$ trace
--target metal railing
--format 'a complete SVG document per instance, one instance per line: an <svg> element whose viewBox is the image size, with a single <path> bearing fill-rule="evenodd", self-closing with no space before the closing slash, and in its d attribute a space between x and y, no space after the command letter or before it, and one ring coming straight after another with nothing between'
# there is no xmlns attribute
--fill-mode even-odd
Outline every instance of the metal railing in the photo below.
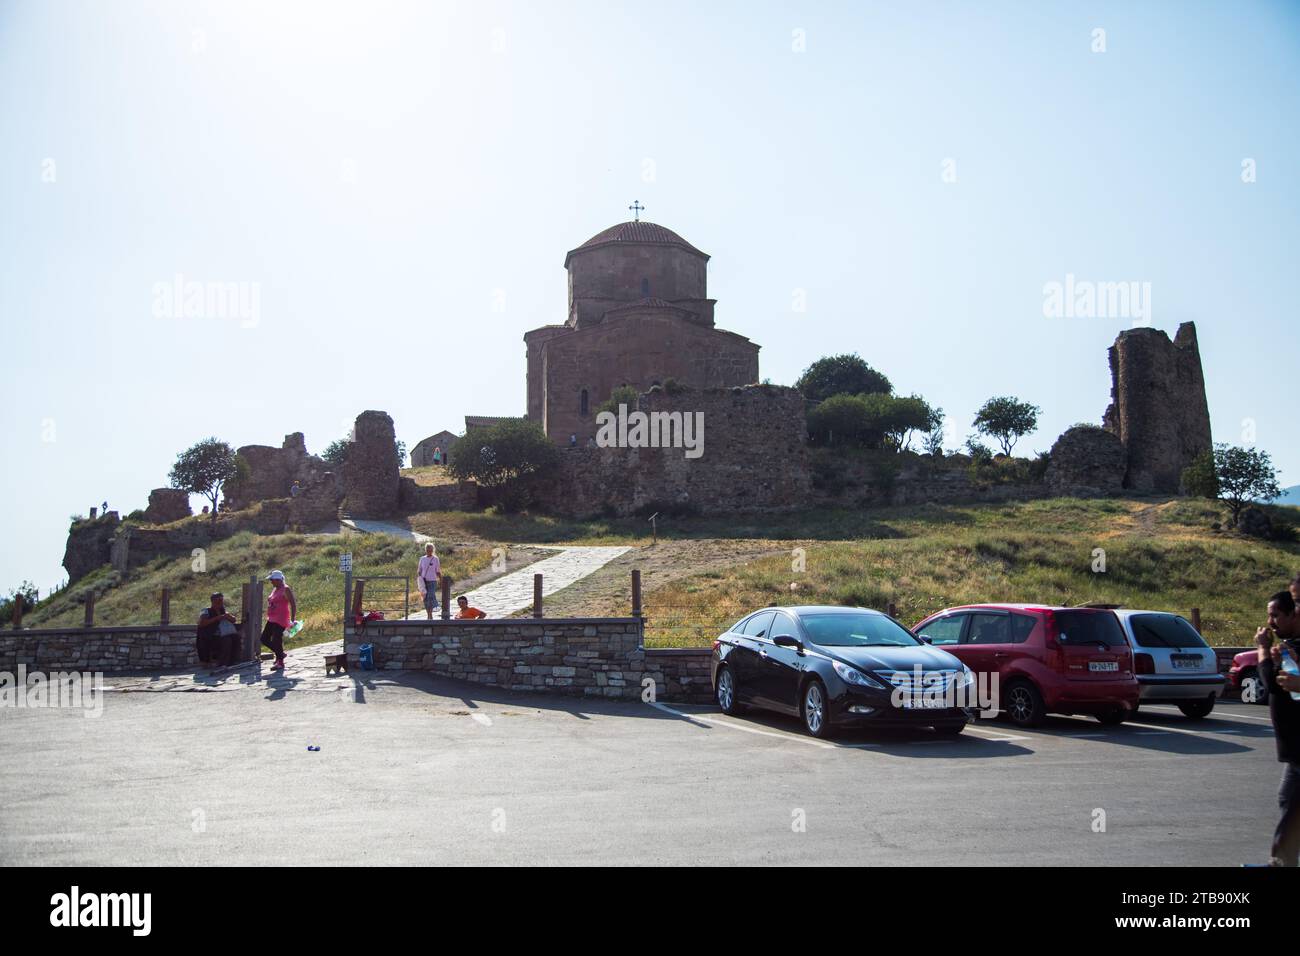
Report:
<svg viewBox="0 0 1300 956"><path fill-rule="evenodd" d="M386 619L407 619L411 612L410 601L411 589L409 576L357 576L352 582L353 592L352 601L353 612L368 613L372 611L380 611Z"/></svg>

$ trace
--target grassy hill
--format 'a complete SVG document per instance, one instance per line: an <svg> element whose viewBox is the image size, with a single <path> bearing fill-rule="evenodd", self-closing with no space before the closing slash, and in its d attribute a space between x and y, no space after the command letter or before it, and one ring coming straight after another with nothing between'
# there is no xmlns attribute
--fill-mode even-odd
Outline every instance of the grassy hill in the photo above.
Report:
<svg viewBox="0 0 1300 956"><path fill-rule="evenodd" d="M652 544L650 525L641 517L576 521L543 516L440 512L412 515L408 525L435 538L449 573L462 582L486 573L493 547L527 544L623 544L635 549L595 574L547 599L546 614L627 614L630 569L642 569L648 646L704 645L749 609L771 603L831 603L885 608L892 601L908 625L945 606L983 601L1078 603L1101 601L1184 613L1199 606L1207 639L1218 644L1248 644L1263 615L1263 600L1300 570L1300 544L1257 540L1221 529L1227 512L1210 501L1177 499L1055 499L1022 503L809 511L777 515L660 518L658 544ZM240 582L279 566L295 588L307 623L300 644L336 638L342 617L338 553L351 549L357 569L372 574L411 574L420 549L410 543L378 535L240 535L210 548L206 573L191 572L188 558L158 562L117 580L107 568L47 601L28 620L29 625L80 623L79 595L88 585L102 591L95 616L101 624L154 622L161 586L173 587L173 620L185 620L205 604L209 590L222 589L237 603ZM1105 573L1093 572L1094 548L1105 550ZM1295 521L1295 509L1272 508L1282 520Z"/></svg>
<svg viewBox="0 0 1300 956"><path fill-rule="evenodd" d="M122 576L106 566L43 602L24 622L30 627L79 626L85 618L81 600L88 589L96 592L95 621L103 626L158 622L160 593L165 586L171 589L171 616L174 623L194 622L214 591L222 591L234 613L238 613L241 587L253 574L262 579L272 569L282 569L295 593L304 629L289 647L340 638L342 621L342 576L338 570L339 553L352 552L355 573L371 576L412 575L412 612L419 610L419 596L414 590L414 568L423 549L409 541L378 534L317 535L287 534L260 536L248 531L207 548L205 571L194 571L190 557L160 559ZM475 543L438 542L444 569L458 581L467 580L490 564L491 552ZM378 583L368 593L367 608L377 607L391 614L399 607L395 594L380 596Z"/></svg>

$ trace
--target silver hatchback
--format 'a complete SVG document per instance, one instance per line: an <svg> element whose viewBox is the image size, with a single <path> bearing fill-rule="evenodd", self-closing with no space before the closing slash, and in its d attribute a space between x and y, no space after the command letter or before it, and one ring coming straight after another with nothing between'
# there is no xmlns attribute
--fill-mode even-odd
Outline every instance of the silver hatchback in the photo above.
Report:
<svg viewBox="0 0 1300 956"><path fill-rule="evenodd" d="M1116 608L1115 613L1119 619L1134 656L1134 671L1140 687L1140 702L1145 703L1163 702L1174 704L1188 717L1198 719L1209 715L1225 684L1225 679L1219 671L1216 654L1186 619L1174 613Z"/></svg>

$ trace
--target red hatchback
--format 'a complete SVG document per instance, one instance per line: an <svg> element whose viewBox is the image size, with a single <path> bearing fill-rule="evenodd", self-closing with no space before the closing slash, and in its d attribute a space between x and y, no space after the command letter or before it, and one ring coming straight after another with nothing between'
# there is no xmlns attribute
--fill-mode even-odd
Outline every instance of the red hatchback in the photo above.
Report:
<svg viewBox="0 0 1300 956"><path fill-rule="evenodd" d="M1038 725L1047 713L1089 714L1108 724L1119 724L1138 708L1140 689L1133 671L1132 653L1117 617L1111 610L1004 604L952 607L923 620L913 630L917 636L957 657L977 674L996 674L999 706L1018 726Z"/></svg>

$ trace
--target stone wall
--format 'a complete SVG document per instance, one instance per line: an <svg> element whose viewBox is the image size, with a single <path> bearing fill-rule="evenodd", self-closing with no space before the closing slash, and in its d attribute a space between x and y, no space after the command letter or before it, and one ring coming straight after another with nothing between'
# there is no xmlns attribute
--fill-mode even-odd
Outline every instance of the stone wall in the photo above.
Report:
<svg viewBox="0 0 1300 956"><path fill-rule="evenodd" d="M715 700L711 680L711 668L712 652L710 648L646 648L645 653L645 676L654 679L656 683L656 696L658 700L698 703L710 703Z"/></svg>
<svg viewBox="0 0 1300 956"><path fill-rule="evenodd" d="M111 672L192 669L198 664L195 642L195 625L183 625L44 629L0 631L0 671L15 672L21 663L31 670L49 671L66 670Z"/></svg>
<svg viewBox="0 0 1300 956"><path fill-rule="evenodd" d="M225 485L222 507L234 510L244 509L261 500L286 498L295 479L303 486L312 485L322 481L331 470L329 464L319 457L307 454L303 433L293 433L286 436L281 447L250 445L240 447L237 452L249 466L249 474L241 480L232 480Z"/></svg>
<svg viewBox="0 0 1300 956"><path fill-rule="evenodd" d="M1116 494L1122 490L1127 464L1127 453L1120 439L1112 433L1094 425L1076 425L1065 431L1052 446L1046 480L1054 495L1088 497Z"/></svg>
<svg viewBox="0 0 1300 956"><path fill-rule="evenodd" d="M168 528L141 527L129 525L123 526L111 543L110 556L114 571L126 572L145 565L161 557L170 558L189 554L196 548L208 548L213 542L224 540L246 530L261 534L280 534L289 530L292 507L290 499L264 500L256 510L219 514L215 522L206 517Z"/></svg>
<svg viewBox="0 0 1300 956"><path fill-rule="evenodd" d="M343 465L343 485L346 498L345 508L355 517L387 517L397 512L399 506L400 474L395 443L394 420L384 411L366 410L356 418L354 437Z"/></svg>
<svg viewBox="0 0 1300 956"><path fill-rule="evenodd" d="M363 643L373 644L377 670L422 670L451 678L515 690L639 701L646 664L642 643L642 621L636 618L563 618L549 619L510 618L473 621L372 621L362 633L349 626L344 641L350 669L359 673L359 650Z"/></svg>
<svg viewBox="0 0 1300 956"><path fill-rule="evenodd" d="M143 521L153 524L164 524L183 519L192 514L188 492L180 489L168 488L157 488L150 492L147 506L143 514Z"/></svg>
<svg viewBox="0 0 1300 956"><path fill-rule="evenodd" d="M431 486L420 485L411 477L403 477L400 482L399 497L399 508L404 513L447 510L468 511L476 508L478 500L478 487L475 482L469 481Z"/></svg>
<svg viewBox="0 0 1300 956"><path fill-rule="evenodd" d="M1139 328L1122 331L1109 351L1112 380L1112 400L1102 423L1122 441L1128 457L1124 488L1145 492L1179 493L1183 469L1200 453L1212 449L1210 421L1195 326L1190 322L1181 324L1172 343L1163 331L1151 328Z"/></svg>
<svg viewBox="0 0 1300 956"><path fill-rule="evenodd" d="M703 413L703 455L687 459L684 448L610 448L584 447L562 449L558 471L539 492L543 507L563 515L586 516L604 513L629 514L650 509L709 512L774 511L808 506L811 492L803 398L792 388L755 385L725 389L652 390L640 396L639 410L647 412Z"/></svg>
<svg viewBox="0 0 1300 956"><path fill-rule="evenodd" d="M68 573L70 584L84 577L92 571L111 561L111 546L120 526L118 512L112 511L94 518L75 520L71 525L65 547L65 553L62 563Z"/></svg>

